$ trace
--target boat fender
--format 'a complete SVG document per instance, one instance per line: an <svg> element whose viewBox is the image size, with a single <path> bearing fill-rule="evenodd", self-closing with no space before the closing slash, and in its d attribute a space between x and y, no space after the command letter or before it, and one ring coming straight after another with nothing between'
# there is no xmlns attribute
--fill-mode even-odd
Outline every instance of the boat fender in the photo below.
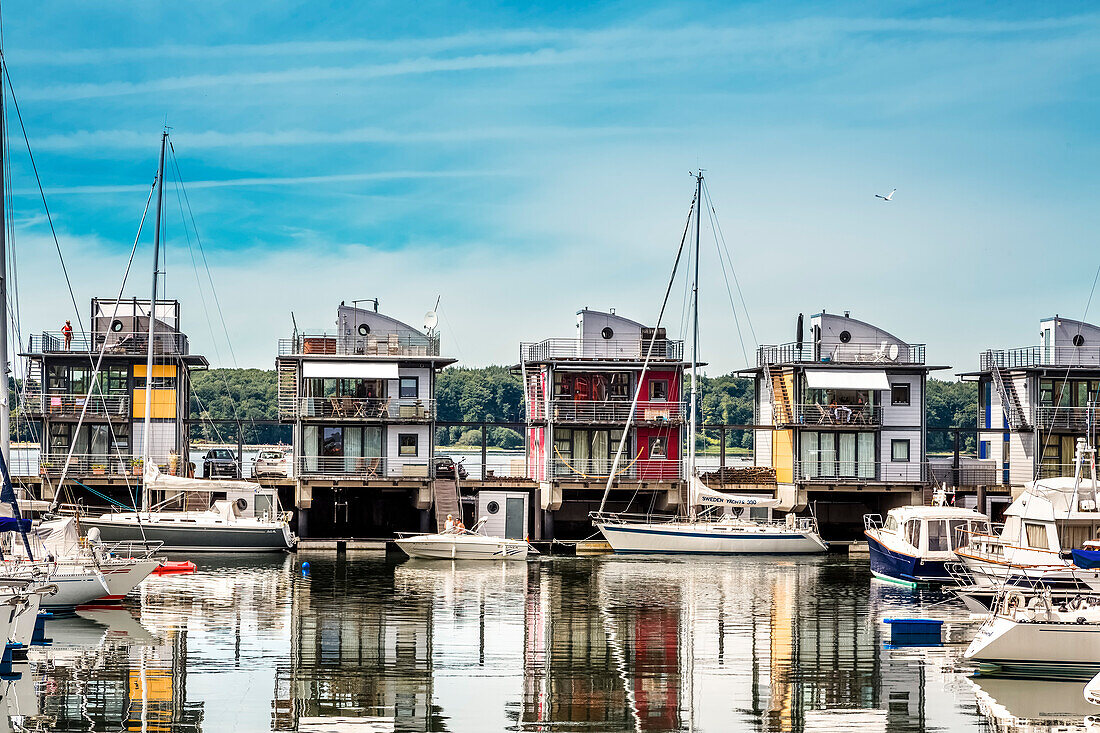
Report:
<svg viewBox="0 0 1100 733"><path fill-rule="evenodd" d="M1086 618L1084 617L1077 617L1076 622L1078 624L1082 624L1086 623Z"/></svg>

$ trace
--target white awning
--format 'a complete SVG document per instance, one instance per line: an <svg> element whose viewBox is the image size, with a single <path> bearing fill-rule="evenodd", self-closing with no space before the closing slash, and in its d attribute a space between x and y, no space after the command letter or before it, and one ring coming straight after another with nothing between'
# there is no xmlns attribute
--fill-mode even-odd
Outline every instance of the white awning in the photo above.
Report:
<svg viewBox="0 0 1100 733"><path fill-rule="evenodd" d="M303 363L303 378L348 378L371 379L398 379L398 365L394 363L351 361L347 362L339 361L314 361L308 360Z"/></svg>
<svg viewBox="0 0 1100 733"><path fill-rule="evenodd" d="M807 384L811 388L840 389L889 390L890 384L885 371L876 370L806 369Z"/></svg>

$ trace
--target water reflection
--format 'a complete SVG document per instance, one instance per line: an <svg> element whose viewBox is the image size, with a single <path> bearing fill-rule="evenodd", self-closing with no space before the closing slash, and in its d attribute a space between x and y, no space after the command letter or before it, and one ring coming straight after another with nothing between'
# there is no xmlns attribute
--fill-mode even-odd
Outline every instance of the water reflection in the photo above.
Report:
<svg viewBox="0 0 1100 733"><path fill-rule="evenodd" d="M1016 683L1010 680L972 680L957 664L975 623L938 593L916 592L871 580L865 565L827 557L785 561L772 558L702 559L660 561L623 558L557 558L528 563L482 564L302 556L281 558L203 558L196 575L152 578L126 608L85 612L50 624L54 646L35 650L22 676L0 690L9 725L42 730L252 731L309 729L338 718L363 730L432 731L771 731L844 730L907 732L982 727L997 731L1085 729L1095 710L1081 698L1081 683ZM946 619L946 646L891 650L882 616L919 614ZM298 570L303 558L313 565L308 577Z"/></svg>

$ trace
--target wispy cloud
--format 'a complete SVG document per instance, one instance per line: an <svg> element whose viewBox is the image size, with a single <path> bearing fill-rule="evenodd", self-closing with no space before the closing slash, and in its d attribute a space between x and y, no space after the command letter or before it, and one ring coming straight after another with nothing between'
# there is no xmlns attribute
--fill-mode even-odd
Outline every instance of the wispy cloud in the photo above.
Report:
<svg viewBox="0 0 1100 733"><path fill-rule="evenodd" d="M443 171L398 171L287 177L245 177L185 182L187 189L241 188L314 185L357 182L466 178L511 175L504 171L447 170ZM89 185L46 188L45 192L50 195L95 195L140 192L148 192L149 184L121 184L117 185ZM16 189L15 193L21 195L38 195L38 189Z"/></svg>
<svg viewBox="0 0 1100 733"><path fill-rule="evenodd" d="M479 141L582 139L668 133L671 128L647 126L594 125L590 126L540 126L474 127L433 131L402 131L373 127L363 127L329 132L304 129L292 129L277 131L245 131L237 132L207 131L190 133L183 131L174 134L173 138L179 147L191 151L216 148L242 148L358 144L412 144L467 143ZM86 149L148 149L151 133L137 130L82 130L70 133L50 135L31 141L35 150L68 151Z"/></svg>

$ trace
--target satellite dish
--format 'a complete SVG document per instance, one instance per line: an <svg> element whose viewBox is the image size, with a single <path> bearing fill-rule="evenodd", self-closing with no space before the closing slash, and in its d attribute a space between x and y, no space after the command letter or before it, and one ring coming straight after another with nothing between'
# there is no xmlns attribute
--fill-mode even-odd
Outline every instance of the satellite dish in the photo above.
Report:
<svg viewBox="0 0 1100 733"><path fill-rule="evenodd" d="M888 356L891 361L896 361L898 357L899 352L899 348L897 344L890 344L888 350Z"/></svg>
<svg viewBox="0 0 1100 733"><path fill-rule="evenodd" d="M429 310L424 317L424 328L428 330L434 329L438 321L437 313L433 310Z"/></svg>

